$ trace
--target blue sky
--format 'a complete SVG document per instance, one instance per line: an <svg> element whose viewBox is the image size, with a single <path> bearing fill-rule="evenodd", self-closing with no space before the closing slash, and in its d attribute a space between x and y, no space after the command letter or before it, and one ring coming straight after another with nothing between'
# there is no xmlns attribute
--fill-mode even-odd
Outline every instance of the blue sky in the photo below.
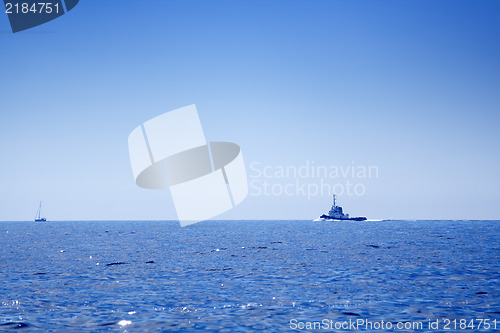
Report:
<svg viewBox="0 0 500 333"><path fill-rule="evenodd" d="M340 196L345 209L352 214L374 218L443 219L499 219L500 121L500 1L107 1L85 0L64 16L36 28L12 34L6 14L0 16L0 159L0 220L31 220L41 199L44 203L44 215L53 220L95 219L176 219L175 211L168 191L143 190L134 184L128 156L127 136L136 126L161 113L190 104L196 104L208 141L231 141L240 144L250 177L250 164L299 167L308 162L326 166L375 165L379 171L377 178L355 180L365 187L364 196ZM314 218L330 209L330 195L262 196L249 196L241 205L219 217L225 219ZM273 183L285 185L297 179L270 179ZM332 184L346 179L324 179ZM299 180L317 184L319 179Z"/></svg>

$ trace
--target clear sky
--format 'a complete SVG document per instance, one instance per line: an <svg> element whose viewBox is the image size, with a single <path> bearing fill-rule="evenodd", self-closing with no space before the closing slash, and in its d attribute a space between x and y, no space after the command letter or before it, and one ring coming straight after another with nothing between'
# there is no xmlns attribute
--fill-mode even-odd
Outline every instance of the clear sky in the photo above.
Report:
<svg viewBox="0 0 500 333"><path fill-rule="evenodd" d="M339 199L347 212L372 218L442 219L500 219L500 133L500 1L326 1L201 1L121 1L82 0L72 11L51 22L27 31L12 34L6 14L0 14L0 220L32 220L40 200L44 201L44 215L51 220L110 219L176 219L169 191L144 190L135 185L130 167L126 137L138 124L167 111L191 104L197 106L207 140L239 143L253 187L244 202L218 219L312 219L328 211L331 200L330 195L256 195L256 190L266 180L272 184L320 184L320 178L258 177L258 171L311 164L329 167L376 166L379 174L370 178L346 177L322 179L329 184L351 182L363 185L364 195L342 195Z"/></svg>

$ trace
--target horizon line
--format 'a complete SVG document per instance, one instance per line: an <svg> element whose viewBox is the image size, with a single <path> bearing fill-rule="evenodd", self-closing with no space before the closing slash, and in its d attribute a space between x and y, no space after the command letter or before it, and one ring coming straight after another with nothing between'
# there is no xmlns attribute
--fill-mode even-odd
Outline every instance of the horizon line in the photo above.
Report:
<svg viewBox="0 0 500 333"><path fill-rule="evenodd" d="M118 222L125 222L129 221L131 222L135 221L140 222L179 222L179 220L173 219L93 219L83 220L77 219L75 220L49 220L42 222L36 222L41 224L49 222ZM399 219L391 218L389 219L369 219L365 221L344 221L347 222L371 222L394 221L500 221L500 219L417 219L413 218L407 219ZM309 221L313 222L313 219L208 219L210 220L199 221L202 222L235 221ZM34 220L0 220L0 222L35 222ZM327 221L315 221L318 222L325 222L332 223ZM343 221L331 221L334 222L345 222Z"/></svg>

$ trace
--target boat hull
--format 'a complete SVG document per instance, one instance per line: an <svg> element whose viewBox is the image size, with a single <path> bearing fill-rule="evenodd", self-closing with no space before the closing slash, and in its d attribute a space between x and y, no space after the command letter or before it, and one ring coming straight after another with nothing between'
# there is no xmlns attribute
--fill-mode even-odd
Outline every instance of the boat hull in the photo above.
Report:
<svg viewBox="0 0 500 333"><path fill-rule="evenodd" d="M33 220L36 222L46 222L46 218L42 218L38 219Z"/></svg>
<svg viewBox="0 0 500 333"><path fill-rule="evenodd" d="M320 215L320 220L325 221L364 221L368 219L365 217L358 217L340 218L335 218L328 215L322 215L321 217Z"/></svg>

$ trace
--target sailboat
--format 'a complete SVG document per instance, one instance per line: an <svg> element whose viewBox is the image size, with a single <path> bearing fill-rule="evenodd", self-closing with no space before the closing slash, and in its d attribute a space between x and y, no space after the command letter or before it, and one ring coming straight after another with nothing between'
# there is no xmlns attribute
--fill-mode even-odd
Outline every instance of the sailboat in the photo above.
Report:
<svg viewBox="0 0 500 333"><path fill-rule="evenodd" d="M46 218L45 217L41 217L41 208L42 202L40 201L39 207L36 215L34 221L37 222L45 222L46 220Z"/></svg>

